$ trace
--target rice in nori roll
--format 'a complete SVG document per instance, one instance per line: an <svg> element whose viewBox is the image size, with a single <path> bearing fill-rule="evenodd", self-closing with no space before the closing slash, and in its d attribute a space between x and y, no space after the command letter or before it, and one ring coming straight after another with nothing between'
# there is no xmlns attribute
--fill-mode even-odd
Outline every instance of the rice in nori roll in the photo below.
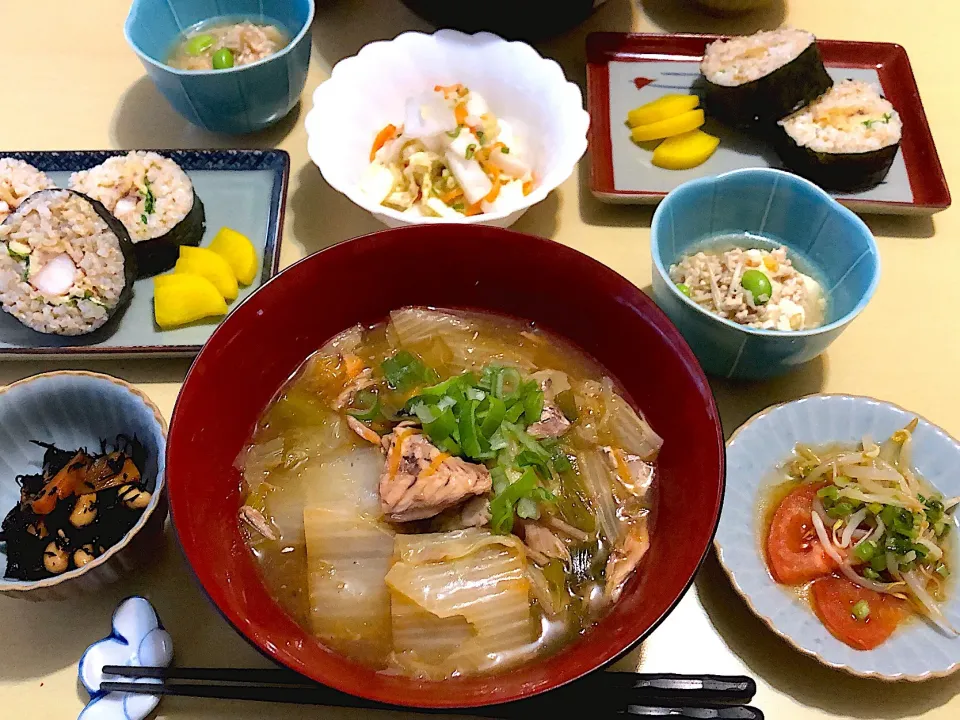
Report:
<svg viewBox="0 0 960 720"><path fill-rule="evenodd" d="M705 80L705 105L710 115L736 126L771 123L782 118L818 97L832 86L832 81L825 68L813 34L803 30L787 29L760 32L750 36L716 40L707 46L700 67Z"/></svg>
<svg viewBox="0 0 960 720"><path fill-rule="evenodd" d="M845 79L808 106L780 121L776 145L779 155L787 168L827 189L849 191L873 187L885 178L896 156L902 134L902 121L893 106L869 83Z"/></svg>
<svg viewBox="0 0 960 720"><path fill-rule="evenodd" d="M43 190L29 196L0 226L0 301L4 311L37 332L71 336L87 334L101 327L129 300L136 275L136 262L131 241L123 225L109 214L102 205L76 192L67 190Z"/></svg>
<svg viewBox="0 0 960 720"><path fill-rule="evenodd" d="M42 172L22 160L10 158L0 158L0 223L21 204L26 197L35 192L55 187L54 183Z"/></svg>
<svg viewBox="0 0 960 720"><path fill-rule="evenodd" d="M127 227L135 248L141 277L147 277L170 269L176 263L180 245L198 245L206 228L204 209L189 177L175 162L154 152L134 151L124 156L114 157L91 169L75 173L70 177L70 187L99 201Z"/></svg>

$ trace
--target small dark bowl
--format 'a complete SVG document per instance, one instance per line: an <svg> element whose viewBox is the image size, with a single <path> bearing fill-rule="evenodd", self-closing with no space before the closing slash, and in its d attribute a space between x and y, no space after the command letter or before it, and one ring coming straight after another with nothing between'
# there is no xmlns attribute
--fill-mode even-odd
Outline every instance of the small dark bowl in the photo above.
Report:
<svg viewBox="0 0 960 720"><path fill-rule="evenodd" d="M407 7L423 19L439 28L452 28L468 33L486 31L514 40L537 41L561 34L583 22L593 11L597 3L593 0L525 0L519 8L516 0L488 0L480 11L477 6L440 0L402 0Z"/></svg>
<svg viewBox="0 0 960 720"><path fill-rule="evenodd" d="M321 683L361 697L408 706L452 708L502 703L550 690L601 667L630 649L664 619L688 588L715 534L724 489L724 447L719 418L707 380L680 333L645 294L613 271L579 252L550 241L491 227L433 225L388 230L343 243L306 258L274 278L231 313L206 344L187 377L175 408L168 446L168 485L174 524L189 563L214 604L234 627L270 658ZM242 479L233 464L265 406L305 358L335 334L357 322L372 323L405 304L483 309L528 319L571 340L599 360L618 380L666 441L661 455L658 516L650 553L612 611L584 637L553 656L527 663L507 673L432 682L376 672L329 650L285 613L270 595L241 536L236 516L242 500Z"/></svg>

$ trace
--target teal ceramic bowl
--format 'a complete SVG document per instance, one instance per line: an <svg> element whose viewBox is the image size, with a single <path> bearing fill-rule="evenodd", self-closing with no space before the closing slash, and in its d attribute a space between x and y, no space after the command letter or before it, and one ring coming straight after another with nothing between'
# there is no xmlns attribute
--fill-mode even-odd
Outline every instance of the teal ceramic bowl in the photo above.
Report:
<svg viewBox="0 0 960 720"><path fill-rule="evenodd" d="M656 301L682 333L707 373L726 378L759 379L783 374L821 354L867 305L877 286L880 274L879 252L870 230L854 213L840 205L818 186L789 173L769 168L744 169L685 183L667 195L655 212L651 228L651 248L653 263L653 294ZM801 271L808 272L821 282L827 301L825 324L813 330L785 331L748 328L712 314L682 294L668 276L669 267L688 254L709 246L711 238L743 234L765 238L767 247L785 246Z"/></svg>
<svg viewBox="0 0 960 720"><path fill-rule="evenodd" d="M134 0L124 27L125 37L140 59L157 88L177 111L192 123L206 130L231 134L241 134L263 129L287 115L297 103L305 85L311 50L310 28L315 12L315 0ZM258 20L278 24L293 39L281 51L256 63L224 70L188 71L172 68L165 62L180 33L200 23L221 17L230 20Z"/></svg>

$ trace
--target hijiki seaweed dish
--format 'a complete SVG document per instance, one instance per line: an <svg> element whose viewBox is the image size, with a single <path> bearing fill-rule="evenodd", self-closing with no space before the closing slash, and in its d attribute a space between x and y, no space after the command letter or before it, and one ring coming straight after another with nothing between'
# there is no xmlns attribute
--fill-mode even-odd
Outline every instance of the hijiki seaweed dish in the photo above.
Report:
<svg viewBox="0 0 960 720"><path fill-rule="evenodd" d="M147 460L146 450L136 438L118 435L110 450L106 441L101 442L100 452L91 453L85 449L65 450L45 442L33 441L43 452L41 473L16 477L21 489L20 501L8 513L0 526L0 542L4 543L7 561L4 578L31 581L52 577L85 566L118 542L135 526L152 497L143 474Z"/></svg>

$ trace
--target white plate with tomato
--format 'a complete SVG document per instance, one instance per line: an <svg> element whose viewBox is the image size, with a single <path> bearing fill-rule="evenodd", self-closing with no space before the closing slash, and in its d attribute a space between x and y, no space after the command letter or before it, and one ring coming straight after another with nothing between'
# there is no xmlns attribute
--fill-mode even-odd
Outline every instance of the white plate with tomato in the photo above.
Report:
<svg viewBox="0 0 960 720"><path fill-rule="evenodd" d="M945 431L901 407L872 398L842 395L814 395L766 409L744 424L727 443L727 492L715 543L722 566L749 606L769 627L799 650L828 665L856 675L887 680L917 681L944 676L960 668L960 598L955 577L960 576L957 517L960 513L960 444Z"/></svg>

